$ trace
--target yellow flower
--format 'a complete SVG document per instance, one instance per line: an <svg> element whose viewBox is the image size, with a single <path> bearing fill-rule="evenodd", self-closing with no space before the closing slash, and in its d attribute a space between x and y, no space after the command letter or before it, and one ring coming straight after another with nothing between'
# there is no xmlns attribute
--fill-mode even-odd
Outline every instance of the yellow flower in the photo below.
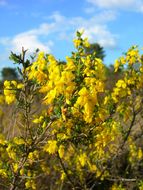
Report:
<svg viewBox="0 0 143 190"><path fill-rule="evenodd" d="M128 85L124 82L126 81L121 80L117 80L119 81L116 83L116 86L119 88L123 88L124 90L127 86Z"/></svg>
<svg viewBox="0 0 143 190"><path fill-rule="evenodd" d="M53 55L49 55L48 58L49 61L51 65L56 65L57 63L57 62Z"/></svg>
<svg viewBox="0 0 143 190"><path fill-rule="evenodd" d="M6 149L7 152L9 157L14 160L16 159L16 154L14 149L10 143Z"/></svg>
<svg viewBox="0 0 143 190"><path fill-rule="evenodd" d="M88 42L88 38L85 38L83 42L83 45L86 47L90 47L90 43Z"/></svg>
<svg viewBox="0 0 143 190"><path fill-rule="evenodd" d="M7 176L6 170L4 169L0 169L0 176L2 176L2 178L6 178Z"/></svg>
<svg viewBox="0 0 143 190"><path fill-rule="evenodd" d="M56 89L52 89L52 91L51 89L47 95L46 95L44 99L44 103L49 104L53 103L53 101L56 96Z"/></svg>
<svg viewBox="0 0 143 190"><path fill-rule="evenodd" d="M88 96L89 94L88 89L87 91L86 87L83 87L79 92L78 94L81 96Z"/></svg>
<svg viewBox="0 0 143 190"><path fill-rule="evenodd" d="M24 175L25 171L23 167L20 171L20 175Z"/></svg>
<svg viewBox="0 0 143 190"><path fill-rule="evenodd" d="M14 140L14 141L17 145L21 145L26 143L25 142L24 139L19 137L15 137Z"/></svg>
<svg viewBox="0 0 143 190"><path fill-rule="evenodd" d="M69 70L73 71L77 68L76 67L73 60L69 57L67 56L66 58L67 62L65 70Z"/></svg>
<svg viewBox="0 0 143 190"><path fill-rule="evenodd" d="M18 163L15 163L11 166L13 166L13 171L16 173L18 169L19 165L18 167Z"/></svg>
<svg viewBox="0 0 143 190"><path fill-rule="evenodd" d="M83 153L78 156L78 160L80 163L82 167L84 167L87 161L87 157L85 153Z"/></svg>
<svg viewBox="0 0 143 190"><path fill-rule="evenodd" d="M34 151L29 153L28 158L28 160L29 158L32 163L34 160L39 158L39 154L37 150Z"/></svg>
<svg viewBox="0 0 143 190"><path fill-rule="evenodd" d="M65 172L62 171L60 179L63 181L65 181L63 180L67 177L66 176Z"/></svg>
<svg viewBox="0 0 143 190"><path fill-rule="evenodd" d="M13 103L16 99L16 92L15 88L17 88L17 82L15 81L7 81L7 79L4 83L4 90L5 100L7 104L9 104Z"/></svg>
<svg viewBox="0 0 143 190"><path fill-rule="evenodd" d="M57 141L55 140L49 140L47 144L44 146L44 150L50 154L54 154L57 150L58 149L57 145Z"/></svg>
<svg viewBox="0 0 143 190"><path fill-rule="evenodd" d="M14 94L8 94L5 98L6 103L9 104L13 103L16 99ZM4 92L5 92L5 91L4 90Z"/></svg>
<svg viewBox="0 0 143 190"><path fill-rule="evenodd" d="M34 123L38 124L42 122L44 118L43 116L38 117L40 118L36 118L33 120L33 124Z"/></svg>
<svg viewBox="0 0 143 190"><path fill-rule="evenodd" d="M115 185L114 183L110 189L111 190L126 190L126 189L122 187L122 186L115 183Z"/></svg>
<svg viewBox="0 0 143 190"><path fill-rule="evenodd" d="M29 189L36 190L36 185L34 181L35 180L30 179L29 178L25 184L26 189Z"/></svg>
<svg viewBox="0 0 143 190"><path fill-rule="evenodd" d="M87 102L84 106L84 117L85 121L89 123L92 122L93 112L94 106L95 105L91 103L93 102Z"/></svg>
<svg viewBox="0 0 143 190"><path fill-rule="evenodd" d="M143 158L143 153L141 148L139 148L138 153L138 158L139 160Z"/></svg>
<svg viewBox="0 0 143 190"><path fill-rule="evenodd" d="M15 88L17 86L17 82L13 80L12 79L11 84L14 85Z"/></svg>
<svg viewBox="0 0 143 190"><path fill-rule="evenodd" d="M59 156L62 158L63 158L65 151L64 150L64 146L62 145L60 145L58 152L59 152Z"/></svg>
<svg viewBox="0 0 143 190"><path fill-rule="evenodd" d="M6 80L4 82L4 86L6 87L10 87L10 81Z"/></svg>
<svg viewBox="0 0 143 190"><path fill-rule="evenodd" d="M24 84L20 83L17 85L17 89L22 89L24 86Z"/></svg>
<svg viewBox="0 0 143 190"><path fill-rule="evenodd" d="M78 48L81 44L81 40L79 39L74 39L73 42L76 48Z"/></svg>
<svg viewBox="0 0 143 190"><path fill-rule="evenodd" d="M117 72L120 65L120 64L119 60L115 60L114 69L115 67L115 72Z"/></svg>
<svg viewBox="0 0 143 190"><path fill-rule="evenodd" d="M44 52L39 52L38 56L37 61L41 61L44 57Z"/></svg>

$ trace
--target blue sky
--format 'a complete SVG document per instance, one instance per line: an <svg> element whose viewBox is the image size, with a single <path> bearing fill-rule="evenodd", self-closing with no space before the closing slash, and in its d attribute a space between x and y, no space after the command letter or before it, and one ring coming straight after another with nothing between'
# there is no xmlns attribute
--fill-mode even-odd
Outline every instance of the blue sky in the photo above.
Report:
<svg viewBox="0 0 143 190"><path fill-rule="evenodd" d="M132 45L139 45L140 48L143 47L143 0L71 0L22 0L24 1L16 0L0 0L0 68L8 66L13 66L11 62L8 59L10 51L20 52L23 45L31 53L37 48L48 53L52 53L57 59L64 60L66 55L70 55L70 52L74 50L72 42L75 35L76 30L84 29L84 35L88 37L91 43L98 42L104 47L106 54L105 63L109 65Z"/></svg>

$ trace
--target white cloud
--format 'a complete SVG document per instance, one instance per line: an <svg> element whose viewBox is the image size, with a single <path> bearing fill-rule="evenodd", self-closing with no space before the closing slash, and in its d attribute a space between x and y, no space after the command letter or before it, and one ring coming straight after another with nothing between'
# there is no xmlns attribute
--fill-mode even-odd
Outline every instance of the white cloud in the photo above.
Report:
<svg viewBox="0 0 143 190"><path fill-rule="evenodd" d="M114 35L109 32L106 26L102 26L98 25L94 27L90 27L85 30L84 36L88 36L90 42L93 43L91 42L96 42L96 41L104 47L111 48L115 48L116 46L116 40L115 40L117 36Z"/></svg>
<svg viewBox="0 0 143 190"><path fill-rule="evenodd" d="M107 48L112 48L116 47L116 40L117 36L112 34L109 30L106 24L107 22L115 19L116 17L116 16L115 12L111 11L105 11L101 13L90 18L91 19L86 19L82 17L64 18L62 19L64 20L60 20L61 25L65 26L63 27L60 26L60 37L63 39L70 39L74 37L73 33L74 32L75 35L75 31L79 29L83 28L85 32L84 35L88 37L91 43L96 42L100 43L102 45ZM73 29L73 32L69 30Z"/></svg>
<svg viewBox="0 0 143 190"><path fill-rule="evenodd" d="M28 49L28 52L31 53L35 51L38 47L41 51L44 51L48 53L51 52L51 47L53 46L53 42L50 40L45 41L47 42L42 42L40 39L41 35L42 36L48 35L52 30L53 26L53 24L47 24L43 23L37 28L21 33L20 33L16 35L12 38L8 37L4 37L0 38L0 44L4 45L5 46L7 50L17 52L21 52L22 47L24 47L24 49Z"/></svg>
<svg viewBox="0 0 143 190"><path fill-rule="evenodd" d="M47 24L49 23L45 23L41 24L38 28L30 30L22 34L30 35L34 35L38 36L43 35L47 35L51 33L55 28L55 23Z"/></svg>
<svg viewBox="0 0 143 190"><path fill-rule="evenodd" d="M92 17L88 19L86 19L82 17L76 17L68 18L63 16L57 12L53 14L48 18L47 23L42 24L38 27L22 33L20 33L16 35L12 38L8 38L6 37L0 38L0 43L5 46L6 49L10 51L11 50L15 52L21 52L22 47L24 47L24 49L28 49L29 54L30 53L34 51L38 48L42 51L44 51L48 53L51 52L51 49L54 44L54 40L55 40L57 44L57 39L61 44L61 40L67 40L72 41L72 37L73 39L76 31L81 28L84 28L85 32L85 34L83 34L90 38L89 39L91 43L96 42L100 43L103 47L112 48L116 47L116 36L111 33L108 28L106 24L107 22L115 19L116 15L111 11L105 11L101 14L99 14ZM53 41L49 40L52 36L54 39Z"/></svg>
<svg viewBox="0 0 143 190"><path fill-rule="evenodd" d="M88 0L86 1L92 3L92 4L97 6L101 8L106 8L115 9L119 9L117 8L121 9L125 10L125 9L137 11L143 11L143 0Z"/></svg>
<svg viewBox="0 0 143 190"><path fill-rule="evenodd" d="M34 52L38 47L41 51L50 52L50 47L48 46L52 44L47 42L47 44L41 42L36 35L32 34L23 33L23 34L16 35L11 41L12 50L16 52L22 51L21 50L23 46L25 48L23 49L28 49L28 52L30 53Z"/></svg>

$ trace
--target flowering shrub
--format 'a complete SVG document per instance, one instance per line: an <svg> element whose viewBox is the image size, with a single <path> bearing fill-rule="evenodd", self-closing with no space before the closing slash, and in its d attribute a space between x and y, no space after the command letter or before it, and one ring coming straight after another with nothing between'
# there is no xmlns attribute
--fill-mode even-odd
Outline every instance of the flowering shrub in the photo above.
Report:
<svg viewBox="0 0 143 190"><path fill-rule="evenodd" d="M11 135L4 129L0 135L0 188L13 190L28 189L53 189L77 189L86 190L91 189L123 190L136 188L143 189L143 176L142 172L143 166L143 144L142 140L143 130L142 118L143 108L143 60L137 47L133 46L124 56L115 61L115 72L122 71L122 78L119 79L111 91L106 90L106 77L105 66L99 58L96 58L96 52L90 55L85 53L85 47L89 46L87 39L82 39L81 34L77 31L77 38L73 41L76 49L70 57L66 57L66 63L64 64L57 61L53 55L45 54L41 52L31 60L25 58L26 51L24 49L21 55L17 55L12 53L11 57L16 64L21 64L18 69L22 79L18 81L4 81L4 95L0 96L1 110L4 116L8 114L3 112L6 105L8 110L12 105L14 122L10 129ZM8 127L6 121L4 128Z"/></svg>

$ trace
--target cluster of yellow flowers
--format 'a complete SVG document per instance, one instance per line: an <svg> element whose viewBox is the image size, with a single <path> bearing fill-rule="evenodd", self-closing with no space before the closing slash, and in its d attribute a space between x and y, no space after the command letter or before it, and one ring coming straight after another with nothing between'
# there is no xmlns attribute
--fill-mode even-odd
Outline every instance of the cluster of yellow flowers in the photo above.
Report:
<svg viewBox="0 0 143 190"><path fill-rule="evenodd" d="M113 90L112 95L112 97L115 103L117 103L120 99L125 97L131 95L131 93L130 88L129 88L127 83L123 80L118 80L116 84L116 86Z"/></svg>
<svg viewBox="0 0 143 190"><path fill-rule="evenodd" d="M132 165L136 164L136 162L142 160L143 156L143 152L141 148L142 147L137 147L134 141L132 140L134 139L129 138L129 142L128 140L129 144L129 161L130 161Z"/></svg>
<svg viewBox="0 0 143 190"><path fill-rule="evenodd" d="M94 174L95 181L99 179L101 183L106 178L112 177L111 171L109 166L109 162L113 163L113 158L118 158L118 154L121 150L122 144L125 145L124 138L129 145L128 152L129 150L128 159L129 163L133 165L143 160L143 155L142 148L137 146L127 135L130 131L127 125L124 130L123 121L128 125L130 124L129 116L133 114L133 111L137 112L141 107L142 98L140 95L140 90L143 86L143 63L137 47L133 46L124 56L115 61L115 72L122 70L122 77L116 83L111 93L105 89L105 67L101 60L95 57L95 54L87 55L84 48L89 46L87 38L82 39L79 32L74 42L77 51L66 57L66 62L62 63L56 60L54 56L40 52L34 62L25 68L23 73L25 81L21 83L13 80L4 82L4 90L5 102L8 104L18 101L24 102L24 107L22 111L21 122L20 136L17 136L9 140L5 140L4 136L0 134L0 176L6 179L10 176L14 175L19 179L23 179L23 185L27 189L37 189L36 178L42 171L46 175L51 175L55 171L59 179L59 183L63 184L65 180L71 179L76 175L75 181L77 180L81 187L86 187L85 183L87 174ZM37 99L42 98L42 102L44 109L40 114L40 109L37 114L33 114L32 110L34 102L33 94L31 92L38 94ZM113 190L124 190L121 184L114 183L110 189ZM26 93L26 96L23 95L19 101L19 92ZM119 116L123 116L121 122ZM2 95L0 101L3 102ZM5 160L8 162L4 165ZM9 181L12 179L15 177L11 177Z"/></svg>
<svg viewBox="0 0 143 190"><path fill-rule="evenodd" d="M5 101L9 104L13 103L16 99L16 95L18 91L19 90L23 88L25 86L21 83L18 84L16 81L12 80L14 81L10 81L6 80L5 82L4 80L4 89Z"/></svg>
<svg viewBox="0 0 143 190"><path fill-rule="evenodd" d="M39 53L39 54L36 62L33 62L32 66L29 68L29 67L25 70L29 73L28 76L29 80L32 79L37 79L37 82L40 83L41 83L47 79L47 76L44 72L47 67L47 63L44 57L44 53L42 52ZM30 73L29 71L30 68Z"/></svg>
<svg viewBox="0 0 143 190"><path fill-rule="evenodd" d="M120 57L119 59L115 61L114 68L115 68L115 72L117 72L120 67L126 65L126 63L130 66L132 66L137 63L141 63L142 62L141 57L139 53L138 47L136 46L132 46L125 55L125 56Z"/></svg>

